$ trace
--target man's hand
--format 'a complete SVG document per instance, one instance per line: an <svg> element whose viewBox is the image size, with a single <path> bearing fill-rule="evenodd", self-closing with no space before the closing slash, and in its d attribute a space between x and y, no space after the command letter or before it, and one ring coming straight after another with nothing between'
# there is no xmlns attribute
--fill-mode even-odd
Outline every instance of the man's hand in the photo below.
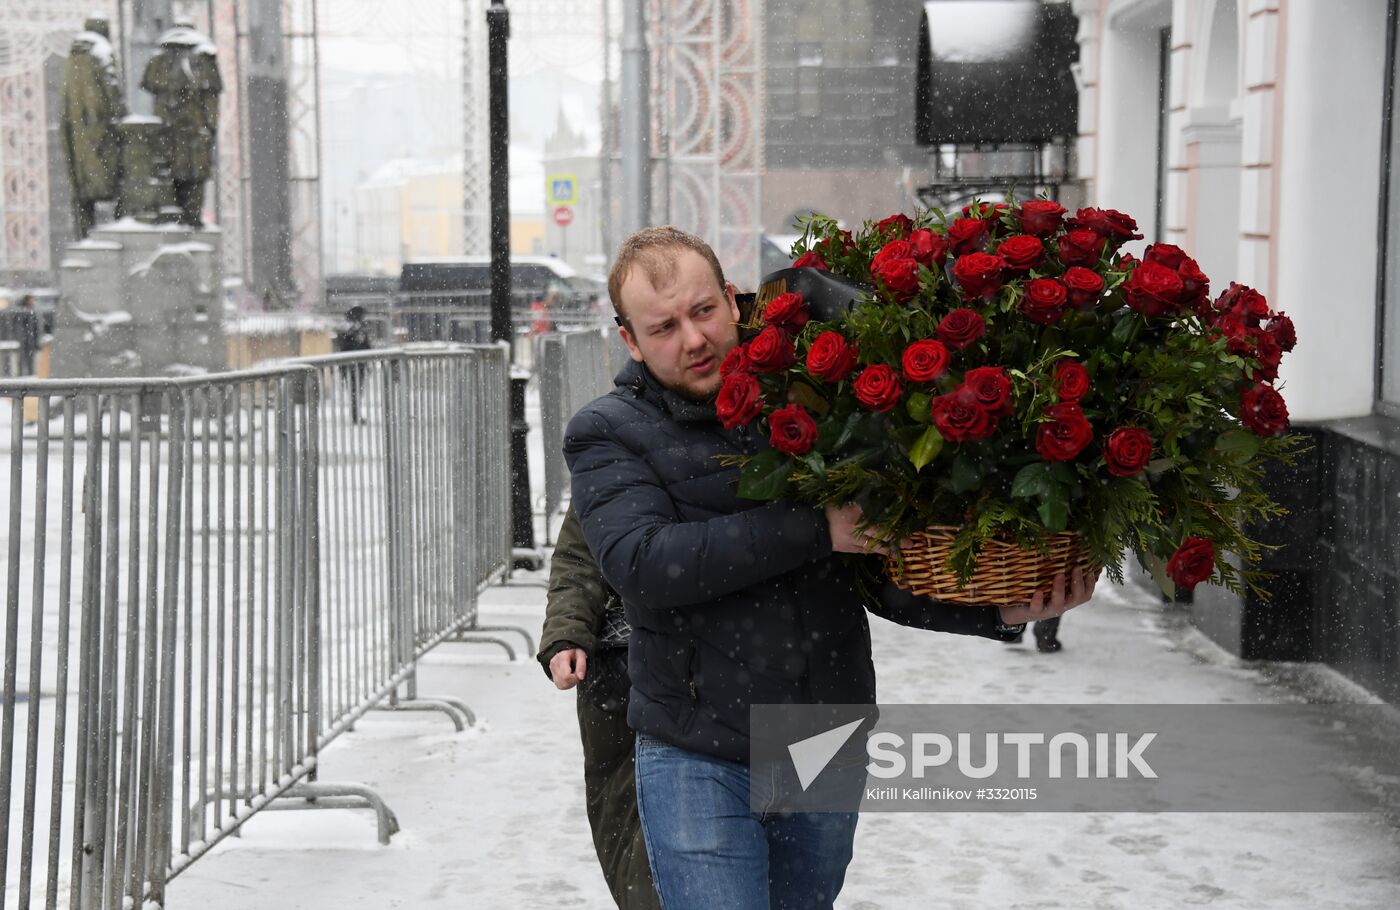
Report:
<svg viewBox="0 0 1400 910"><path fill-rule="evenodd" d="M557 688L561 690L567 690L572 688L585 678L586 674L587 656L585 650L578 648L570 648L558 652L551 660L549 665L551 676Z"/></svg>
<svg viewBox="0 0 1400 910"><path fill-rule="evenodd" d="M840 507L829 504L825 506L833 552L888 555L890 547L878 545L874 536L869 533L870 529L856 530L863 517L860 505L848 504Z"/></svg>
<svg viewBox="0 0 1400 910"><path fill-rule="evenodd" d="M1056 617L1091 599L1097 579L1096 575L1091 576L1087 571L1080 569L1075 571L1068 596L1065 591L1065 576L1062 571L1055 576L1049 602L1045 603L1045 592L1037 590L1028 606L1000 607L1001 621L1007 625L1038 621Z"/></svg>

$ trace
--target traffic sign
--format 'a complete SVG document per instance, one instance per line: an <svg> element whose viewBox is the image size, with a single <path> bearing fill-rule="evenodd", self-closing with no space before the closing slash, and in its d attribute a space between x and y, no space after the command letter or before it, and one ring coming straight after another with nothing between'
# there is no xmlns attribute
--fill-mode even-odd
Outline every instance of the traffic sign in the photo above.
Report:
<svg viewBox="0 0 1400 910"><path fill-rule="evenodd" d="M569 226L572 222L574 217L573 210L567 206L558 206L554 211L553 217L555 224L562 228Z"/></svg>
<svg viewBox="0 0 1400 910"><path fill-rule="evenodd" d="M578 204L578 182L575 176L571 174L557 174L547 176L548 204L556 206L571 206Z"/></svg>

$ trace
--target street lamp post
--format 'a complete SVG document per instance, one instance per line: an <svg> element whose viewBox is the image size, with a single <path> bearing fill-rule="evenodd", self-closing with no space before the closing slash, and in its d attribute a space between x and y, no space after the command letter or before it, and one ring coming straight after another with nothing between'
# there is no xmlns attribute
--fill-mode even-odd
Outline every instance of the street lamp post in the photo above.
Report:
<svg viewBox="0 0 1400 910"><path fill-rule="evenodd" d="M491 319L491 338L512 346L514 338L511 309L511 285L508 158L509 144L507 47L510 34L509 15L503 0L493 0L487 12L488 61L490 193ZM535 550L526 441L528 430L525 414L525 396L528 374L517 375L512 367L510 382L512 529L513 563L535 568L543 564L542 556Z"/></svg>

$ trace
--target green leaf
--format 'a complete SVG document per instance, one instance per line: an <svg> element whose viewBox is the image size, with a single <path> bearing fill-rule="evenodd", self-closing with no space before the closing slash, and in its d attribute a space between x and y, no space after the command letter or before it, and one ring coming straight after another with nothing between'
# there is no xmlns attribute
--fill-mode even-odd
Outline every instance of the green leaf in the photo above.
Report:
<svg viewBox="0 0 1400 910"><path fill-rule="evenodd" d="M790 399L800 404L815 416L824 416L829 412L831 407L821 394L807 384L799 381L791 384L788 389Z"/></svg>
<svg viewBox="0 0 1400 910"><path fill-rule="evenodd" d="M1157 476L1173 468L1176 463L1175 459L1167 457L1150 460L1145 467L1145 470L1148 475Z"/></svg>
<svg viewBox="0 0 1400 910"><path fill-rule="evenodd" d="M1068 508L1065 501L1057 497L1049 497L1042 501L1038 511L1042 521L1048 531L1064 531L1068 525Z"/></svg>
<svg viewBox="0 0 1400 910"><path fill-rule="evenodd" d="M982 472L976 462L964 455L960 455L953 461L951 474L952 488L955 493L965 493L976 489L982 483Z"/></svg>
<svg viewBox="0 0 1400 910"><path fill-rule="evenodd" d="M803 460L819 480L824 480L826 473L826 464L825 459L820 452L814 450L803 456Z"/></svg>
<svg viewBox="0 0 1400 910"><path fill-rule="evenodd" d="M739 485L739 494L742 498L767 500L779 498L784 491L787 479L794 469L794 462L782 453L775 450L769 449L753 457L745 466L741 474Z"/></svg>
<svg viewBox="0 0 1400 910"><path fill-rule="evenodd" d="M1125 317L1120 319L1114 327L1112 331L1111 336L1116 345L1120 348L1126 347L1129 338L1136 322L1136 314L1130 314Z"/></svg>
<svg viewBox="0 0 1400 910"><path fill-rule="evenodd" d="M906 410L910 417L918 422L927 424L932 421L931 406L931 396L926 393L913 392L906 401Z"/></svg>
<svg viewBox="0 0 1400 910"><path fill-rule="evenodd" d="M1261 444L1260 437L1250 431L1239 429L1232 429L1224 432L1216 439L1215 448L1223 454L1230 461L1242 465L1248 462L1258 453Z"/></svg>
<svg viewBox="0 0 1400 910"><path fill-rule="evenodd" d="M852 438L863 418L863 412L857 410L852 412L846 419L832 446L832 450L841 450L846 443Z"/></svg>
<svg viewBox="0 0 1400 910"><path fill-rule="evenodd" d="M1149 550L1145 555L1146 567L1168 600L1174 601L1176 594L1175 585L1166 572L1165 562Z"/></svg>
<svg viewBox="0 0 1400 910"><path fill-rule="evenodd" d="M907 454L917 470L921 470L936 458L943 448L943 438L936 427L930 426L918 439Z"/></svg>
<svg viewBox="0 0 1400 910"><path fill-rule="evenodd" d="M1012 498L1027 498L1046 495L1050 492L1050 482L1048 465L1042 461L1027 465L1016 474L1013 480L1011 494Z"/></svg>

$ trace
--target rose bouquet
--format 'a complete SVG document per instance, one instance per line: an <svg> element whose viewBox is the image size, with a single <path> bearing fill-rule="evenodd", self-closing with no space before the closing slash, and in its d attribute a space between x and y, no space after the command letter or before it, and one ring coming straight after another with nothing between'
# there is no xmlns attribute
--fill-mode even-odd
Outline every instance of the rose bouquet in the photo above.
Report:
<svg viewBox="0 0 1400 910"><path fill-rule="evenodd" d="M1176 245L1153 243L1138 260L1120 248L1139 238L1134 220L1117 211L1086 208L1071 216L1053 200L972 204L951 221L936 210L887 218L851 234L828 217L812 215L793 251L796 269L827 270L860 288L844 308L817 308L800 293L761 294L743 343L726 358L716 411L727 428L754 424L772 447L744 461L739 493L750 498L790 497L815 504L857 502L873 534L884 543L905 542L888 567L906 587L955 599L1022 601L1054 571L1075 564L1108 571L1121 584L1121 558L1130 549L1169 595L1208 580L1241 594L1266 574L1252 569L1263 547L1244 531L1251 522L1285 513L1262 490L1263 469L1270 459L1293 465L1305 442L1288 431L1287 408L1275 384L1282 355L1297 344L1292 322L1252 289L1234 284L1213 299L1199 265ZM1237 553L1244 569L1224 558Z"/></svg>

